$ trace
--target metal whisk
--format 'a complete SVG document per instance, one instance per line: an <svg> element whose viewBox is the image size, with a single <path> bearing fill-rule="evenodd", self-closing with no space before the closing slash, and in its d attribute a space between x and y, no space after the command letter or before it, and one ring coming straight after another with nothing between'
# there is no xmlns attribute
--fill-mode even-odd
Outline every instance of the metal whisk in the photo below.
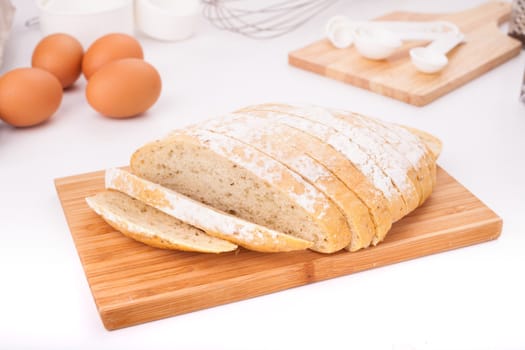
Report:
<svg viewBox="0 0 525 350"><path fill-rule="evenodd" d="M315 16L336 2L338 0L289 0L285 1L235 0L203 0L203 15L214 25L219 29L228 30L255 39L271 39L285 34L296 29ZM260 7L261 2L266 4ZM258 2L259 7L255 6Z"/></svg>

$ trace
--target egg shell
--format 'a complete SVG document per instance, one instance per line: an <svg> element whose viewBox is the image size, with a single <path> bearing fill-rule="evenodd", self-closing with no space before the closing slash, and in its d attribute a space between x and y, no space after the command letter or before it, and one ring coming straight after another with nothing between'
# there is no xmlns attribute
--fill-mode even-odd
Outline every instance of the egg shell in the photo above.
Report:
<svg viewBox="0 0 525 350"><path fill-rule="evenodd" d="M59 80L63 88L67 88L74 84L81 74L81 69L84 52L83 47L77 39L67 34L57 33L45 37L38 43L33 52L32 59L32 67L40 68L46 70L56 76Z"/></svg>
<svg viewBox="0 0 525 350"><path fill-rule="evenodd" d="M86 89L86 96L89 103L95 110L105 116L115 118L125 118L135 116L141 114L147 110L156 102L160 95L162 85L160 76L156 69L150 64L140 59L133 58L129 58L112 62L105 65L96 72L88 82Z"/></svg>
<svg viewBox="0 0 525 350"><path fill-rule="evenodd" d="M120 33L112 33L101 37L91 44L84 56L82 63L82 71L86 79L90 79L93 74L104 65L112 61L125 58L136 58L143 59L144 56L142 48L140 44L136 39L129 35Z"/></svg>
<svg viewBox="0 0 525 350"><path fill-rule="evenodd" d="M57 78L52 74L40 68L19 68L8 72L0 78L0 118L9 124L18 127L26 127L39 124L50 118L56 111L59 107L62 99L63 91L62 86Z"/></svg>

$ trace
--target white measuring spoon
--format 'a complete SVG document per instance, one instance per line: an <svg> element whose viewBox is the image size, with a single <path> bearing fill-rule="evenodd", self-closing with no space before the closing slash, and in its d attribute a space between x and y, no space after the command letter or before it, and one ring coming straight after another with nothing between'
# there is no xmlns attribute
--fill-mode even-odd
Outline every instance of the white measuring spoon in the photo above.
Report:
<svg viewBox="0 0 525 350"><path fill-rule="evenodd" d="M418 71L429 74L438 72L444 68L448 63L447 53L459 44L464 41L464 35L460 33L459 34L451 35L436 40L427 46L414 48L410 50L410 56L412 62Z"/></svg>
<svg viewBox="0 0 525 350"><path fill-rule="evenodd" d="M328 21L325 27L325 34L334 46L338 48L345 48L351 46L354 42L359 31L367 31L366 37L371 37L370 31L380 31L376 36L385 36L383 31L389 31L396 35L401 40L433 40L452 33L459 33L459 29L455 24L445 21L412 22L404 21L352 21L344 16L335 16ZM375 41L382 41L381 39Z"/></svg>
<svg viewBox="0 0 525 350"><path fill-rule="evenodd" d="M336 16L330 20L327 24L326 29L326 35L331 43L338 48L345 48L349 47L353 44L354 40L354 35L355 27L348 23L346 19L341 16Z"/></svg>

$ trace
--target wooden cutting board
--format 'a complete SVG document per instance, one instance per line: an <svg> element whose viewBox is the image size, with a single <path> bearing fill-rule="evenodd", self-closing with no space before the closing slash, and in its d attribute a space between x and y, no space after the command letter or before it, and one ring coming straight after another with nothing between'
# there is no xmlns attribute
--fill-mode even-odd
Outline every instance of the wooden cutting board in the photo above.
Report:
<svg viewBox="0 0 525 350"><path fill-rule="evenodd" d="M409 49L415 46L427 45L425 42L407 42L388 59L381 61L368 60L359 55L354 47L338 49L331 45L327 39L323 39L289 54L289 63L294 66L354 85L390 97L418 106L422 106L455 89L515 56L521 51L521 44L518 40L511 38L499 30L498 25L510 18L511 6L510 2L488 2L478 7L461 12L448 14L425 14L405 12L390 13L377 19L385 20L421 21L444 20L455 23L465 35L467 43L457 47L448 55L449 65L438 74L426 74L416 71L409 58Z"/></svg>
<svg viewBox="0 0 525 350"><path fill-rule="evenodd" d="M500 235L503 221L491 210L447 173L439 168L435 191L423 206L394 225L386 240L378 246L353 253L344 251L330 255L306 251L286 253L258 253L241 249L236 252L217 255L171 251L152 248L132 240L115 231L88 207L84 198L104 189L103 171L62 178L55 180L57 191L82 264L104 326L109 330L116 329L270 293L306 284L482 242L495 239Z"/></svg>

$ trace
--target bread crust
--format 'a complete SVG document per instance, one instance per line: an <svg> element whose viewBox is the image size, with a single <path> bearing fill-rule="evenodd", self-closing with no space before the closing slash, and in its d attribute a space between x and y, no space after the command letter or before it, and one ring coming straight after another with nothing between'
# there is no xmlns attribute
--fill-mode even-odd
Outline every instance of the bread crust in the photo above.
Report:
<svg viewBox="0 0 525 350"><path fill-rule="evenodd" d="M442 151L442 142L438 138L431 134L422 130L406 126L398 125L401 127L409 131L420 139L427 147L431 154L433 159L437 160Z"/></svg>
<svg viewBox="0 0 525 350"><path fill-rule="evenodd" d="M429 168L433 187L436 185L436 161L440 154L442 149L442 144L440 140L436 137L426 132L413 128L405 126L399 125L394 125L394 130L401 134L407 134L414 135L422 142L424 146L427 151L425 155Z"/></svg>

